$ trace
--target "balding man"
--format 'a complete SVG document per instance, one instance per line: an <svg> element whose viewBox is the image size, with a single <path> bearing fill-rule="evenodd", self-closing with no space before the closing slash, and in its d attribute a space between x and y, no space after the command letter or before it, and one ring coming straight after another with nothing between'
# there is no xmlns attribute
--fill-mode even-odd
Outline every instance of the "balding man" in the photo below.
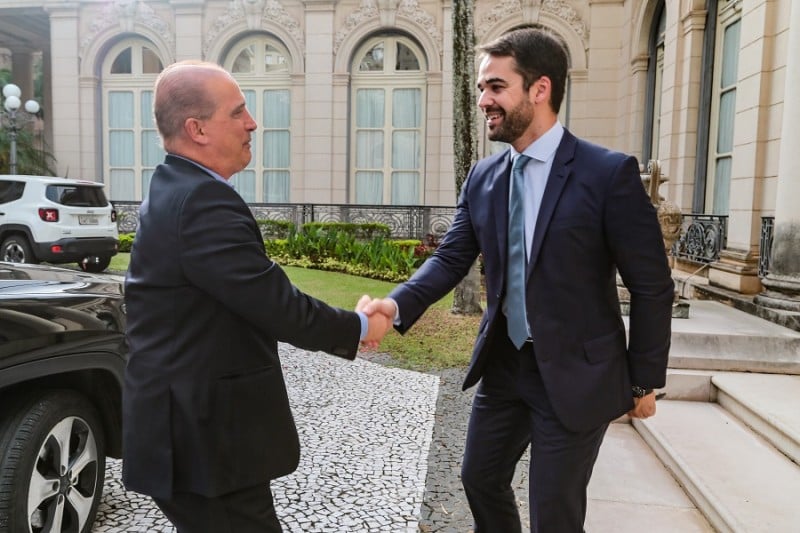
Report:
<svg viewBox="0 0 800 533"><path fill-rule="evenodd" d="M240 533L281 531L269 486L270 480L294 471L299 461L299 443L278 356L277 341L353 360L360 341L370 344L390 328L389 320L378 313L372 317L334 308L295 289L279 266L266 257L261 234L247 205L227 181L246 166L251 159L251 133L258 127L246 107L243 94L230 74L215 64L185 61L167 67L156 80L154 102L155 119L167 156L152 175L149 196L141 205L140 220L125 284L130 355L125 377L123 481L128 489L150 495L181 533Z"/></svg>

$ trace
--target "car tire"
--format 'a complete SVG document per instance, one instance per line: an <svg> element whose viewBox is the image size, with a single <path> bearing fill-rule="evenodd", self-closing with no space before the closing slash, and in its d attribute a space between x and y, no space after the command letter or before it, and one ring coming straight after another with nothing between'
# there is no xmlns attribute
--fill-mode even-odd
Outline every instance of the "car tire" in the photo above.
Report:
<svg viewBox="0 0 800 533"><path fill-rule="evenodd" d="M78 263L80 267L84 272L97 273L104 271L109 266L111 259L110 257L102 256L88 256Z"/></svg>
<svg viewBox="0 0 800 533"><path fill-rule="evenodd" d="M105 441L98 413L85 397L76 392L67 390L50 390L28 395L24 400L17 402L13 411L4 410L0 426L0 531L27 532L47 531L55 533L70 532L87 533L91 531L102 492L105 473Z"/></svg>
<svg viewBox="0 0 800 533"><path fill-rule="evenodd" d="M0 249L0 260L18 263L38 263L33 253L32 249L26 238L21 235L12 235L4 240Z"/></svg>

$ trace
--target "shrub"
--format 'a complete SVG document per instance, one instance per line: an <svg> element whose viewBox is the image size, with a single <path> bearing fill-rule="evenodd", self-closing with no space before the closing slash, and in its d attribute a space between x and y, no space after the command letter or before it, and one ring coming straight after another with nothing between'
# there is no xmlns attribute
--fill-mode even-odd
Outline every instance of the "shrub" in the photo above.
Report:
<svg viewBox="0 0 800 533"><path fill-rule="evenodd" d="M316 224L303 226L300 232L292 231L286 240L276 240L264 242L271 258L283 264L295 266L310 266L314 268L343 272L366 277L391 281L405 281L417 265L415 250L419 242L415 240L399 241L388 240L381 234L367 241L357 239L355 228L350 226Z"/></svg>
<svg viewBox="0 0 800 533"><path fill-rule="evenodd" d="M301 231L305 233L314 233L318 231L322 231L332 233L347 233L352 235L359 240L371 240L376 237L381 236L388 239L391 235L391 230L388 225L377 223L358 223L336 222L310 222L302 225Z"/></svg>
<svg viewBox="0 0 800 533"><path fill-rule="evenodd" d="M256 221L263 239L287 239L291 232L295 230L295 225L292 221L278 220L258 219Z"/></svg>
<svg viewBox="0 0 800 533"><path fill-rule="evenodd" d="M133 233L120 233L119 236L119 243L118 252L125 252L130 253L135 234Z"/></svg>

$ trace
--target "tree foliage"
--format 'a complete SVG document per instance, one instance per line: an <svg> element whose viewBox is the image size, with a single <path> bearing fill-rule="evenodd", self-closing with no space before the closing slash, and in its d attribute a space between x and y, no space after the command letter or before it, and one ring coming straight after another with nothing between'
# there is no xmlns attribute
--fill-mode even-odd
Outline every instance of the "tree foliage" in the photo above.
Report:
<svg viewBox="0 0 800 533"><path fill-rule="evenodd" d="M40 138L33 132L26 128L22 128L17 131L16 148L17 164L16 173L27 175L55 175L55 158L47 149ZM10 170L10 133L5 122L0 130L0 174L8 174Z"/></svg>

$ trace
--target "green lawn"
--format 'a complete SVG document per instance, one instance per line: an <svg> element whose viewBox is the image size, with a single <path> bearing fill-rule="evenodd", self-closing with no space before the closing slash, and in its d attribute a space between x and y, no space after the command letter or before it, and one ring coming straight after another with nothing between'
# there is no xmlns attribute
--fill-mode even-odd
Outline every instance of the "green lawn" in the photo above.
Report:
<svg viewBox="0 0 800 533"><path fill-rule="evenodd" d="M419 370L426 370L466 366L468 362L480 318L454 315L450 312L452 301L452 293L430 308L416 324L403 337L394 331L389 333L377 351L390 354L398 366ZM362 294L378 297L384 297L396 284L343 274L295 267L284 267L285 271L294 284L301 290L334 306L352 309ZM109 270L118 273L124 273L127 269L129 254L120 253L113 257Z"/></svg>

